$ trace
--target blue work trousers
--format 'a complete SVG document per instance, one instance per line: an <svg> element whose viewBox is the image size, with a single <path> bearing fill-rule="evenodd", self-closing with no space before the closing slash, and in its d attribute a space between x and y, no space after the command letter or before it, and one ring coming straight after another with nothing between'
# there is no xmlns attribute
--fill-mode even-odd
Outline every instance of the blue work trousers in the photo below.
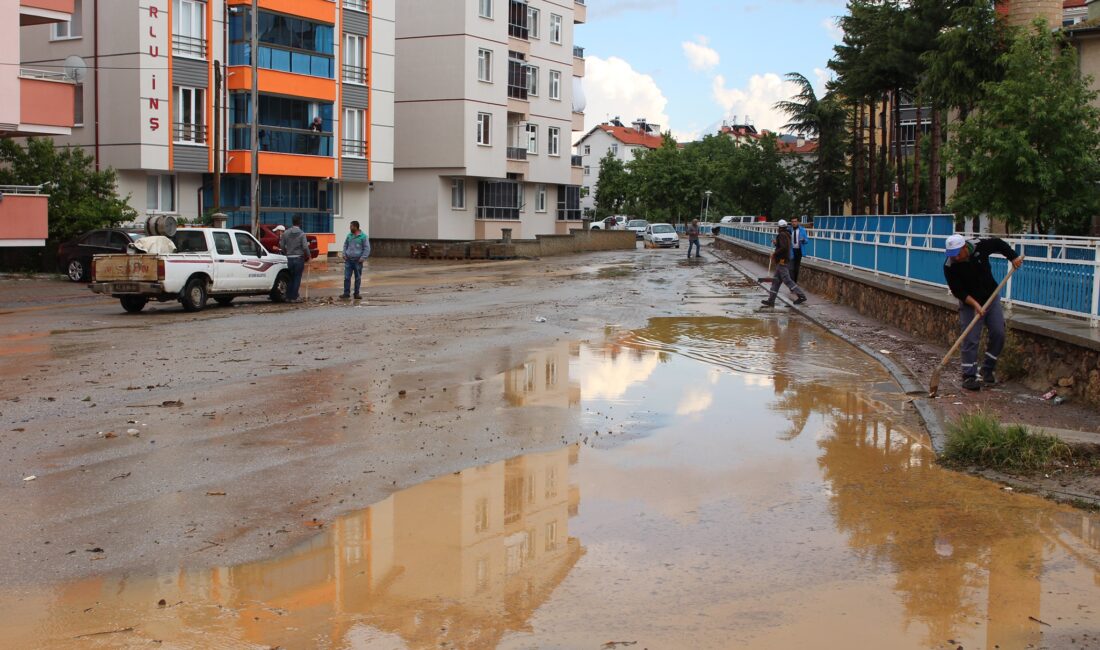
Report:
<svg viewBox="0 0 1100 650"><path fill-rule="evenodd" d="M961 369L964 378L977 376L980 366L983 373L990 373L994 371L999 357L1005 345L1005 323L1001 301L998 296L990 305L981 321L967 335L961 346ZM975 309L966 303L960 303L960 334L968 326L975 316ZM979 365L978 352L983 326L988 333L988 338L984 358Z"/></svg>
<svg viewBox="0 0 1100 650"><path fill-rule="evenodd" d="M292 256L288 258L288 269L290 272L290 280L287 292L287 299L293 301L298 300L300 288L305 266L304 258L300 256Z"/></svg>
<svg viewBox="0 0 1100 650"><path fill-rule="evenodd" d="M688 258L692 257L692 251L693 247L694 247L697 258L700 254L700 241L697 239L689 239L689 245L687 255Z"/></svg>
<svg viewBox="0 0 1100 650"><path fill-rule="evenodd" d="M360 293L363 265L363 261L360 259L353 260L345 259L344 266L344 276L343 295L346 296L350 294L351 282L352 277L354 276L354 295L358 297Z"/></svg>

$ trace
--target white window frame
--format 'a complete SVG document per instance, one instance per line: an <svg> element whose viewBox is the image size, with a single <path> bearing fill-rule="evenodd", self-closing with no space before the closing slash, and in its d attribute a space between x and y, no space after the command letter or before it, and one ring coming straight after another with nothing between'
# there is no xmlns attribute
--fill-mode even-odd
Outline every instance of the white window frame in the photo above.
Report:
<svg viewBox="0 0 1100 650"><path fill-rule="evenodd" d="M559 45L562 44L563 30L563 20L561 15L551 13L550 16L550 25L549 30L550 43Z"/></svg>
<svg viewBox="0 0 1100 650"><path fill-rule="evenodd" d="M591 167L587 165L586 164L583 168L583 175L587 177L591 175Z"/></svg>
<svg viewBox="0 0 1100 650"><path fill-rule="evenodd" d="M619 153L619 148L617 143L614 143L610 145L610 150L612 154L613 155L617 157Z"/></svg>
<svg viewBox="0 0 1100 650"><path fill-rule="evenodd" d="M480 112L477 117L477 126L476 141L479 146L491 146L492 113Z"/></svg>
<svg viewBox="0 0 1100 650"><path fill-rule="evenodd" d="M479 0L478 7L478 14L480 18L493 19L493 0Z"/></svg>
<svg viewBox="0 0 1100 650"><path fill-rule="evenodd" d="M347 9L367 13L367 0L343 0L343 6Z"/></svg>
<svg viewBox="0 0 1100 650"><path fill-rule="evenodd" d="M560 101L561 99L561 72L556 70L551 70L549 74L549 90L548 95L551 100Z"/></svg>
<svg viewBox="0 0 1100 650"><path fill-rule="evenodd" d="M528 5L528 21L529 39L540 39L539 21L541 17L541 13L539 9Z"/></svg>
<svg viewBox="0 0 1100 650"><path fill-rule="evenodd" d="M584 145L583 150L583 154L586 155L590 155L591 153L591 146L589 145Z"/></svg>
<svg viewBox="0 0 1100 650"><path fill-rule="evenodd" d="M365 124L366 118L366 110L359 108L344 108L343 141L340 146L343 157L363 159L367 157L365 148L366 136ZM352 147L349 152L347 145L348 141L358 143L362 147Z"/></svg>
<svg viewBox="0 0 1100 650"><path fill-rule="evenodd" d="M464 211L467 209L466 202L466 186L464 178L452 178L451 189L451 209Z"/></svg>
<svg viewBox="0 0 1100 650"><path fill-rule="evenodd" d="M51 26L50 37L51 41L73 40L82 38L82 0L74 0L74 6L71 20L57 23L55 23ZM73 29L74 25L76 28L75 32Z"/></svg>
<svg viewBox="0 0 1100 650"><path fill-rule="evenodd" d="M193 146L207 146L206 119L206 89L183 86L174 86L173 91L173 101L174 119L178 121L179 129L173 123L173 141L177 144ZM183 117L190 112L192 120L186 121Z"/></svg>
<svg viewBox="0 0 1100 650"><path fill-rule="evenodd" d="M345 34L344 42L342 79L346 83L366 86L366 60L365 56L366 42L366 36L355 34ZM362 73L349 75L348 66L359 69Z"/></svg>
<svg viewBox="0 0 1100 650"><path fill-rule="evenodd" d="M493 83L493 76L492 72L493 60L493 50L479 47L477 56L478 74L478 81L486 83Z"/></svg>
<svg viewBox="0 0 1100 650"><path fill-rule="evenodd" d="M172 0L172 36L179 36L198 40L202 43L198 47L199 51L195 52L195 46L191 44L181 44L178 48L173 41L173 55L193 59L205 60L206 22L207 3L199 0ZM181 21L186 15L189 20Z"/></svg>
<svg viewBox="0 0 1100 650"><path fill-rule="evenodd" d="M549 156L560 156L560 143L561 139L560 132L560 127L548 127L548 138L547 151Z"/></svg>
<svg viewBox="0 0 1100 650"><path fill-rule="evenodd" d="M530 155L538 155L538 124L529 123L525 125L525 130L527 137L527 153Z"/></svg>
<svg viewBox="0 0 1100 650"><path fill-rule="evenodd" d="M147 195L146 208L148 212L174 214L178 213L177 205L178 191L177 178L175 174L148 174L147 179ZM165 188L170 190L172 194L169 205L164 205L163 196Z"/></svg>
<svg viewBox="0 0 1100 650"><path fill-rule="evenodd" d="M535 213L543 213L547 212L547 190L546 185L542 184L536 185Z"/></svg>
<svg viewBox="0 0 1100 650"><path fill-rule="evenodd" d="M539 68L536 66L528 65L528 93L529 97L538 97Z"/></svg>

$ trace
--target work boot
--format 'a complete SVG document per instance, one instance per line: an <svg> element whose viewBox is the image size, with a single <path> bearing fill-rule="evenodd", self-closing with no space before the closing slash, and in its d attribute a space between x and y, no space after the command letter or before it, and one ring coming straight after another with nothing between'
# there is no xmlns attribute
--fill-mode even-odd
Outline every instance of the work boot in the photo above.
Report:
<svg viewBox="0 0 1100 650"><path fill-rule="evenodd" d="M808 301L806 296L802 296L793 302L794 305L799 305L804 303Z"/></svg>
<svg viewBox="0 0 1100 650"><path fill-rule="evenodd" d="M354 300L361 300L361 295L358 293L357 293L353 295Z"/></svg>
<svg viewBox="0 0 1100 650"><path fill-rule="evenodd" d="M761 302L761 304L768 307L774 307L775 303L774 299L767 299Z"/></svg>
<svg viewBox="0 0 1100 650"><path fill-rule="evenodd" d="M977 376L968 376L963 379L961 386L965 389L971 391L980 391L982 386Z"/></svg>
<svg viewBox="0 0 1100 650"><path fill-rule="evenodd" d="M340 299L345 300L349 299L350 297L350 295L346 293L340 295Z"/></svg>
<svg viewBox="0 0 1100 650"><path fill-rule="evenodd" d="M982 382L989 386L995 385L997 382L995 374L993 370L989 370L983 369L981 373Z"/></svg>

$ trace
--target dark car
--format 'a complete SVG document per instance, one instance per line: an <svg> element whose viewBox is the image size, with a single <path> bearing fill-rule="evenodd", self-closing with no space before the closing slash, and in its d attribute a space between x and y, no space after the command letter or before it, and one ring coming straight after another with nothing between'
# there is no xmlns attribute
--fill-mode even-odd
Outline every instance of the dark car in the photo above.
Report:
<svg viewBox="0 0 1100 650"><path fill-rule="evenodd" d="M97 254L125 253L129 244L146 235L119 229L98 229L90 231L59 246L57 255L58 267L74 282L89 281L92 257Z"/></svg>
<svg viewBox="0 0 1100 650"><path fill-rule="evenodd" d="M274 230L277 226L276 224L260 224L259 228L260 232L257 236L264 248L270 252L281 254L279 243L281 233ZM319 246L317 236L307 234L307 240L309 247L311 260L319 257ZM237 226L235 229L251 232L250 226Z"/></svg>

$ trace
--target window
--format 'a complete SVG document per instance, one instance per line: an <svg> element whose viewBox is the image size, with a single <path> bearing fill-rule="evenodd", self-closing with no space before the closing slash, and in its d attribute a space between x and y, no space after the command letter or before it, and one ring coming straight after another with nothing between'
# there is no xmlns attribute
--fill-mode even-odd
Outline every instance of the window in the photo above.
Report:
<svg viewBox="0 0 1100 650"><path fill-rule="evenodd" d="M74 100L73 113L74 127L81 127L84 123L84 87L82 83L76 83L74 89Z"/></svg>
<svg viewBox="0 0 1100 650"><path fill-rule="evenodd" d="M343 155L347 157L363 158L366 154L365 133L365 111L361 109L345 109L344 116Z"/></svg>
<svg viewBox="0 0 1100 650"><path fill-rule="evenodd" d="M580 193L581 188L577 186L564 186L558 186L558 192L557 219L561 220L578 221L582 219L582 212L580 208Z"/></svg>
<svg viewBox="0 0 1100 650"><path fill-rule="evenodd" d="M591 153L591 146L586 144L583 148L583 154L586 155L590 155Z"/></svg>
<svg viewBox="0 0 1100 650"><path fill-rule="evenodd" d="M147 177L147 210L153 212L161 212L172 213L176 211L176 202L175 198L176 180L175 175L158 175L154 174Z"/></svg>
<svg viewBox="0 0 1100 650"><path fill-rule="evenodd" d="M260 43L257 66L262 68L332 79L335 75L335 62L334 58L335 38L333 25L260 10L258 39ZM250 10L246 8L229 15L229 64L235 66L251 65L250 47L251 41L251 23Z"/></svg>
<svg viewBox="0 0 1100 650"><path fill-rule="evenodd" d="M534 7L528 6L528 22L529 38L540 39L539 19L540 21L540 10Z"/></svg>
<svg viewBox="0 0 1100 650"><path fill-rule="evenodd" d="M548 145L547 150L549 155L554 156L560 156L560 127L549 127L548 132Z"/></svg>
<svg viewBox="0 0 1100 650"><path fill-rule="evenodd" d="M500 220L518 220L523 206L523 194L521 184L515 181L483 180L478 183L477 219Z"/></svg>
<svg viewBox="0 0 1100 650"><path fill-rule="evenodd" d="M549 97L553 100L561 100L561 71L550 70L549 85Z"/></svg>
<svg viewBox="0 0 1100 650"><path fill-rule="evenodd" d="M552 551L556 549L558 542L557 525L557 521L556 521L545 524L545 551Z"/></svg>
<svg viewBox="0 0 1100 650"><path fill-rule="evenodd" d="M585 165L583 169L583 175L586 176L590 176L591 174L590 166Z"/></svg>
<svg viewBox="0 0 1100 650"><path fill-rule="evenodd" d="M367 0L344 0L343 4L345 8L357 11L363 12L367 12Z"/></svg>
<svg viewBox="0 0 1100 650"><path fill-rule="evenodd" d="M611 150L612 155L617 156L619 148L617 143L613 143L610 147L610 152Z"/></svg>
<svg viewBox="0 0 1100 650"><path fill-rule="evenodd" d="M528 66L528 76L527 83L529 96L538 96L538 84L539 68L535 66Z"/></svg>
<svg viewBox="0 0 1100 650"><path fill-rule="evenodd" d="M492 51L487 49L478 49L478 77L479 81L492 83Z"/></svg>
<svg viewBox="0 0 1100 650"><path fill-rule="evenodd" d="M172 42L174 55L192 58L204 59L206 51L205 42L205 3L197 0L173 0L172 7Z"/></svg>
<svg viewBox="0 0 1100 650"><path fill-rule="evenodd" d="M550 42L556 44L562 44L562 16L555 14L550 14Z"/></svg>
<svg viewBox="0 0 1100 650"><path fill-rule="evenodd" d="M177 252L185 253L208 252L208 248L205 235L202 231L194 230L180 230L172 237Z"/></svg>
<svg viewBox="0 0 1100 650"><path fill-rule="evenodd" d="M491 143L491 114L487 113L479 113L477 119L477 136L476 140L478 145L489 146Z"/></svg>
<svg viewBox="0 0 1100 650"><path fill-rule="evenodd" d="M527 154L538 154L538 127L536 124L528 123L525 127L527 138Z"/></svg>
<svg viewBox="0 0 1100 650"><path fill-rule="evenodd" d="M536 189L536 199L535 212L543 212L543 213L547 211L547 193L546 186L539 184Z"/></svg>
<svg viewBox="0 0 1100 650"><path fill-rule="evenodd" d="M475 532L479 533L487 531L489 526L489 506L488 499L484 498L479 498L475 504L475 517L474 526Z"/></svg>
<svg viewBox="0 0 1100 650"><path fill-rule="evenodd" d="M466 210L466 196L465 179L461 178L453 178L451 186L451 208L458 210Z"/></svg>
<svg viewBox="0 0 1100 650"><path fill-rule="evenodd" d="M492 19L493 17L493 0L479 0L478 7L478 12L480 17Z"/></svg>
<svg viewBox="0 0 1100 650"><path fill-rule="evenodd" d="M365 36L359 35L345 34L343 61L343 81L363 85L367 84L367 73L365 61Z"/></svg>
<svg viewBox="0 0 1100 650"><path fill-rule="evenodd" d="M233 255L233 246L229 234L224 232L213 232L213 237L216 252L220 255Z"/></svg>
<svg viewBox="0 0 1100 650"><path fill-rule="evenodd" d="M206 144L205 107L205 90L185 87L175 87L174 92L174 113L176 121L173 126L173 133L174 141L178 143L197 144Z"/></svg>
<svg viewBox="0 0 1100 650"><path fill-rule="evenodd" d="M257 256L259 252L259 246L255 239L247 233L241 232L234 234L240 254L247 256Z"/></svg>
<svg viewBox="0 0 1100 650"><path fill-rule="evenodd" d="M51 38L53 40L75 39L82 37L82 0L74 0L72 17L70 21L53 24Z"/></svg>

